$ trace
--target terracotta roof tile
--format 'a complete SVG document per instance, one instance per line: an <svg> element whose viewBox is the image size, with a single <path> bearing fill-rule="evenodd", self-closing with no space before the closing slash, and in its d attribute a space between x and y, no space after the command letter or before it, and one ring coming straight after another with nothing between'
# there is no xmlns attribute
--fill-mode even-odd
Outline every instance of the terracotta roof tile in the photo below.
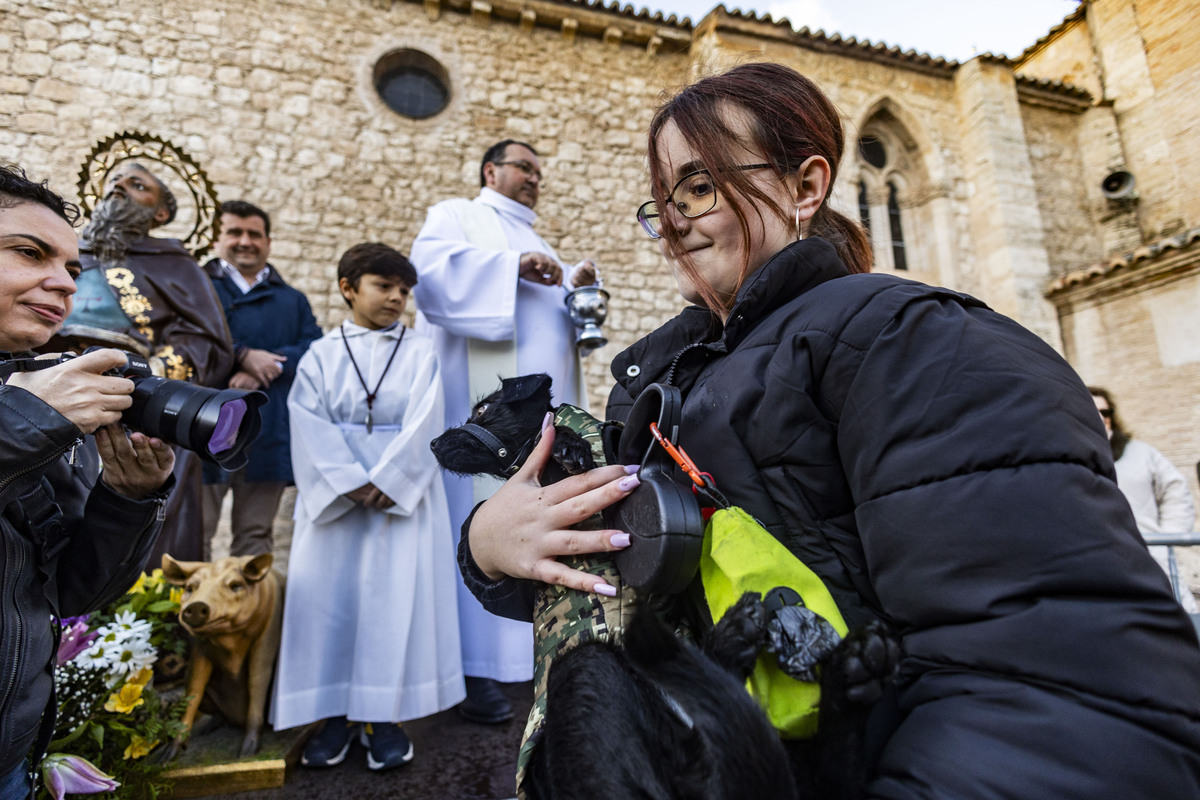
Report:
<svg viewBox="0 0 1200 800"><path fill-rule="evenodd" d="M1063 275L1051 281L1046 287L1045 294L1050 295L1107 277L1119 271L1133 268L1141 263L1158 258L1174 250L1185 250L1200 240L1200 226L1140 247L1118 256Z"/></svg>

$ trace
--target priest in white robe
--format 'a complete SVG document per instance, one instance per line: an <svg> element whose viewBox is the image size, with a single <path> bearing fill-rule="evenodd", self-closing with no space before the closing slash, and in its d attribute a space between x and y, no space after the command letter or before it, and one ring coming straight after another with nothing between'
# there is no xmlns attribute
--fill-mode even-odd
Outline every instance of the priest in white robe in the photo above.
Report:
<svg viewBox="0 0 1200 800"><path fill-rule="evenodd" d="M477 198L446 200L432 207L410 253L421 279L414 290L417 308L416 328L434 339L442 367L447 427L464 424L475 401L499 387L501 378L543 372L551 376L555 400L587 408L581 368L575 344L575 330L563 302L570 289L595 283L596 269L590 260L565 268L554 251L532 228L542 175L537 154L527 144L506 140L487 150L481 169L481 190ZM533 637L531 625L488 614L460 580L458 584L463 661L469 701L459 708L465 718L479 722L505 722L513 712L492 682L530 681L533 671ZM447 473L444 477L455 537L473 506L488 496L495 485Z"/></svg>

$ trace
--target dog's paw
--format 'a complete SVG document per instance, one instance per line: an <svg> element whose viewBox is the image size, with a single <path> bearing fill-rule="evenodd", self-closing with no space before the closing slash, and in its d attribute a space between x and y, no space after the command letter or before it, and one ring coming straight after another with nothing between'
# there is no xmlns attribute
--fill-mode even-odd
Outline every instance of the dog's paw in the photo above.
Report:
<svg viewBox="0 0 1200 800"><path fill-rule="evenodd" d="M825 665L823 685L835 684L845 699L853 704L866 705L874 703L882 695L884 687L894 679L901 657L901 648L898 640L890 634L882 623L874 621L866 625L850 631L830 656L829 662Z"/></svg>
<svg viewBox="0 0 1200 800"><path fill-rule="evenodd" d="M576 475L591 470L595 465L594 455L590 443L575 431L568 427L559 425L555 427L555 438L553 450L553 458L567 475Z"/></svg>
<svg viewBox="0 0 1200 800"><path fill-rule="evenodd" d="M730 608L712 630L705 643L705 651L716 662L740 680L745 680L752 670L756 659L766 643L769 615L758 593L747 592Z"/></svg>

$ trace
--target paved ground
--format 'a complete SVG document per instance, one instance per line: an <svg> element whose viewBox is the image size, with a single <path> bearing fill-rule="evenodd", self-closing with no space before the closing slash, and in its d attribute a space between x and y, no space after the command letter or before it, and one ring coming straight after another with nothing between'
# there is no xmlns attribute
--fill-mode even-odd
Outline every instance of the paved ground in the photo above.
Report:
<svg viewBox="0 0 1200 800"><path fill-rule="evenodd" d="M357 742L352 745L345 762L333 768L317 770L297 766L290 770L283 788L214 796L239 800L339 800L344 797L359 800L498 800L515 797L515 760L524 724L524 713L532 699L532 684L522 683L504 687L518 714L512 722L497 726L485 726L465 722L452 710L404 725L414 744L414 761L389 772L375 773L367 770L365 749Z"/></svg>

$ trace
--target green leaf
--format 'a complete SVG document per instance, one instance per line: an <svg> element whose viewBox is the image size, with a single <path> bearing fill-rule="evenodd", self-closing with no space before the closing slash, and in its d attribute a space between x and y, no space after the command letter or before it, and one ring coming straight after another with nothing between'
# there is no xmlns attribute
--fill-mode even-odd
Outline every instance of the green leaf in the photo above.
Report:
<svg viewBox="0 0 1200 800"><path fill-rule="evenodd" d="M59 752L64 748L70 745L82 736L90 723L85 722L75 726L66 736L51 741L48 747L48 752Z"/></svg>

